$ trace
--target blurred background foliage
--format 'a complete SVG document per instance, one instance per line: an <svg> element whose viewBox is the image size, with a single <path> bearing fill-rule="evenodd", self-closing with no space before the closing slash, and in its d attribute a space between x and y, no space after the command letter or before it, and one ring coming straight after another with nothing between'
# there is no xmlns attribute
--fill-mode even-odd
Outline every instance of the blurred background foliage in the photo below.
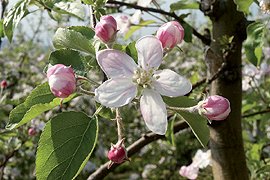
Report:
<svg viewBox="0 0 270 180"><path fill-rule="evenodd" d="M95 109L94 101L90 98L85 96L80 96L65 104L43 114L29 123L15 130L9 131L5 130L10 111L19 104L23 102L29 93L38 85L46 81L44 69L48 62L49 53L52 49L52 37L57 28L72 25L85 25L90 26L88 7L84 5L79 12L83 11L82 15L73 15L56 11L50 11L44 7L32 8L33 12L20 23L16 29L12 44L9 44L6 38L2 38L2 44L0 54L0 80L7 80L8 84L0 96L0 179L35 179L35 154L39 137L44 125L56 112L71 110L83 111L91 115ZM270 93L269 89L270 85L270 34L266 33L261 64L258 68L251 64L243 52L243 100L242 105L244 143L248 165L252 179L269 179L270 175ZM174 135L175 146L168 140L162 139L145 146L142 150L131 158L131 162L126 162L105 178L108 179L184 179L179 174L180 167L191 163L196 150L203 149L189 128ZM198 39L193 39L191 43L182 43L181 50L177 47L166 56L162 66L167 67L188 77L194 84L206 76L206 66L204 60L204 51L205 47ZM108 160L106 155L111 142L115 143L117 139L116 125L114 121L99 118L99 140L91 158L82 172L76 179L85 179L96 169ZM147 132L143 121L135 105L131 105L122 111L126 137L126 147L131 144ZM123 36L118 39L119 43L126 43L136 39L142 35L153 33L163 23L159 18L144 13L143 18L154 19L156 24L145 27L135 33L126 41ZM210 21L206 19L200 19L198 14L195 10L186 12L181 15L188 15L187 21L199 31L204 32L207 27L211 26ZM207 94L209 86L203 85L191 94L192 99L200 100ZM209 165L206 169L200 170L198 179L212 179L211 169ZM115 9L108 6L106 13L122 12L132 15L135 11L123 8ZM91 75L100 80L104 77L96 70ZM168 8L166 1L159 1L163 8ZM250 19L262 14L250 13ZM35 133L31 134L28 129L34 129ZM162 17L163 21L169 21Z"/></svg>

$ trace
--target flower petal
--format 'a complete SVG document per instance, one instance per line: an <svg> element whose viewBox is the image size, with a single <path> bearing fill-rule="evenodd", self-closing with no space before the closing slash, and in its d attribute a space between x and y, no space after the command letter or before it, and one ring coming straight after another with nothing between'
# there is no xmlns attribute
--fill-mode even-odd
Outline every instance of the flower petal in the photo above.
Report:
<svg viewBox="0 0 270 180"><path fill-rule="evenodd" d="M161 42L154 36L144 36L136 42L136 46L135 44L138 54L138 62L141 67L146 70L147 70L154 67L157 68L159 67L162 61L163 54L163 50Z"/></svg>
<svg viewBox="0 0 270 180"><path fill-rule="evenodd" d="M167 127L167 112L165 104L162 99L160 95L155 90L145 89L142 96L140 100L140 109L145 122L148 128L152 131L157 134L163 135L166 133Z"/></svg>
<svg viewBox="0 0 270 180"><path fill-rule="evenodd" d="M156 71L154 75L153 85L154 87L161 95L175 97L184 95L191 91L192 87L192 85L189 80L172 71L168 69L163 69L165 70Z"/></svg>
<svg viewBox="0 0 270 180"><path fill-rule="evenodd" d="M95 90L95 99L103 105L109 107L120 107L125 105L132 101L136 95L137 91L137 88L130 78L120 78L116 79L110 79L106 81Z"/></svg>
<svg viewBox="0 0 270 180"><path fill-rule="evenodd" d="M134 73L134 72L137 68L137 66L133 59L129 56L121 51L109 49L107 49L98 52L96 57L99 65L108 77L108 78L123 77L132 77Z"/></svg>

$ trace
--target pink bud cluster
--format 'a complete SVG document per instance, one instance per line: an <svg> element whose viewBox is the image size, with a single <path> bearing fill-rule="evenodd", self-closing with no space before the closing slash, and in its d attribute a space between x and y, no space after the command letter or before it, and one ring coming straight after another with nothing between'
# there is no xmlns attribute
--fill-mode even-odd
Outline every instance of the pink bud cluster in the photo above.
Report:
<svg viewBox="0 0 270 180"><path fill-rule="evenodd" d="M124 139L123 139L119 141L114 145L114 144L111 145L111 149L109 150L108 155L107 154L109 161L110 159L110 162L108 166L109 169L114 163L119 164L123 163L124 161L129 160L127 156L127 152L125 148L123 142L124 144Z"/></svg>
<svg viewBox="0 0 270 180"><path fill-rule="evenodd" d="M112 42L116 39L115 38L117 31L117 23L115 19L111 16L109 15L105 15L107 16L103 16L100 18L100 22L98 22L95 28L95 33L98 38L103 42L107 44L108 43Z"/></svg>
<svg viewBox="0 0 270 180"><path fill-rule="evenodd" d="M56 64L48 69L47 74L47 76L49 83L50 88L52 92L56 97L65 98L69 96L71 94L75 92L76 88L76 80L75 75L73 69L62 64Z"/></svg>
<svg viewBox="0 0 270 180"><path fill-rule="evenodd" d="M231 111L230 104L229 100L221 96L217 95L212 95L214 96L210 96L204 100L198 103L199 109L198 107L199 113L204 115L210 120L225 120Z"/></svg>
<svg viewBox="0 0 270 180"><path fill-rule="evenodd" d="M159 40L161 41L163 48L167 48L170 49L174 48L177 44L181 43L184 37L184 29L179 23L175 21L171 21L171 22L166 23L159 28L156 35Z"/></svg>

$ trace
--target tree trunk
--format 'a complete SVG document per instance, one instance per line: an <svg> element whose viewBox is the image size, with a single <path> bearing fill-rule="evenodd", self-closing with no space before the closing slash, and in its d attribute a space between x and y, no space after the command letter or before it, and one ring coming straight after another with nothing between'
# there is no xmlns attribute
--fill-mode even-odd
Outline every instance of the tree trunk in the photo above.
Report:
<svg viewBox="0 0 270 180"><path fill-rule="evenodd" d="M216 0L212 6L212 10L209 16L212 21L213 27L212 31L213 35L213 40L207 53L206 52L206 57L209 67L209 76L212 77L225 62L225 67L221 74L211 85L211 95L220 95L226 97L231 102L231 112L228 118L223 121L213 121L210 127L210 146L212 154L212 163L214 178L216 180L244 180L249 179L248 170L246 165L244 148L243 147L242 131L241 126L241 103L242 99L241 54L242 45L243 41L246 37L246 20L243 14L237 11L233 0ZM220 42L221 38L226 36L229 37L234 37L231 43L225 44L225 46Z"/></svg>

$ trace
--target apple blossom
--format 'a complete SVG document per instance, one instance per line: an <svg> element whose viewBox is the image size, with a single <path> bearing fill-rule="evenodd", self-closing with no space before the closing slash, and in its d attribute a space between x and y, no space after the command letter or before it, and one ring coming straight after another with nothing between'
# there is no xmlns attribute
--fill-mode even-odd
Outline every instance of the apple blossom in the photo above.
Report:
<svg viewBox="0 0 270 180"><path fill-rule="evenodd" d="M222 120L226 119L229 114L231 110L230 108L230 104L229 100L221 96L217 95L212 95L214 96L210 96L204 100L198 103L198 107L199 113L204 115L210 120Z"/></svg>
<svg viewBox="0 0 270 180"><path fill-rule="evenodd" d="M115 19L111 16L109 16L111 15L101 16L100 20L95 27L95 33L96 35L102 42L107 43L113 42L115 39L115 38L117 31L117 23Z"/></svg>
<svg viewBox="0 0 270 180"><path fill-rule="evenodd" d="M156 35L159 40L161 41L162 45L163 48L167 48L171 49L175 47L177 44L181 43L184 37L184 28L176 21L172 21L167 23L166 23L161 26L158 30Z"/></svg>
<svg viewBox="0 0 270 180"><path fill-rule="evenodd" d="M182 166L179 171L179 174L182 176L192 180L196 179L198 175L199 169L200 168L193 166L192 164L188 166Z"/></svg>
<svg viewBox="0 0 270 180"><path fill-rule="evenodd" d="M65 98L69 96L71 94L75 92L76 88L76 80L75 75L73 69L62 64L57 64L47 69L47 76L49 83L50 88L52 92L56 97Z"/></svg>
<svg viewBox="0 0 270 180"><path fill-rule="evenodd" d="M129 160L127 156L127 152L125 148L123 142L124 144L124 139L122 139L115 144L116 145L112 144L111 146L111 149L109 151L107 157L108 155L108 159L110 159L110 164L109 162L108 168L110 168L114 163L119 164L123 163L124 161Z"/></svg>
<svg viewBox="0 0 270 180"><path fill-rule="evenodd" d="M205 152L201 151L203 150L198 150L193 158L193 160L191 164L187 166L182 166L179 171L179 173L180 175L189 179L196 179L198 175L199 171L199 169L201 169L205 168L209 165L211 165L211 151L209 150Z"/></svg>
<svg viewBox="0 0 270 180"><path fill-rule="evenodd" d="M140 99L140 109L144 120L148 128L155 133L163 135L165 134L167 127L167 113L166 106L162 99L161 95L173 97L180 96L187 94L192 88L190 81L174 72L168 69L162 70L157 70L162 61L163 53L161 42L155 36L145 36L138 40L135 46L138 53L138 67L132 58L123 52L116 50L108 49L97 52L97 60L99 65L109 79L106 81L95 90L95 97L98 102L105 106L113 108L124 106L133 100L137 94L142 95Z"/></svg>
<svg viewBox="0 0 270 180"><path fill-rule="evenodd" d="M261 9L264 13L269 13L270 11L270 0L261 0L259 4Z"/></svg>

